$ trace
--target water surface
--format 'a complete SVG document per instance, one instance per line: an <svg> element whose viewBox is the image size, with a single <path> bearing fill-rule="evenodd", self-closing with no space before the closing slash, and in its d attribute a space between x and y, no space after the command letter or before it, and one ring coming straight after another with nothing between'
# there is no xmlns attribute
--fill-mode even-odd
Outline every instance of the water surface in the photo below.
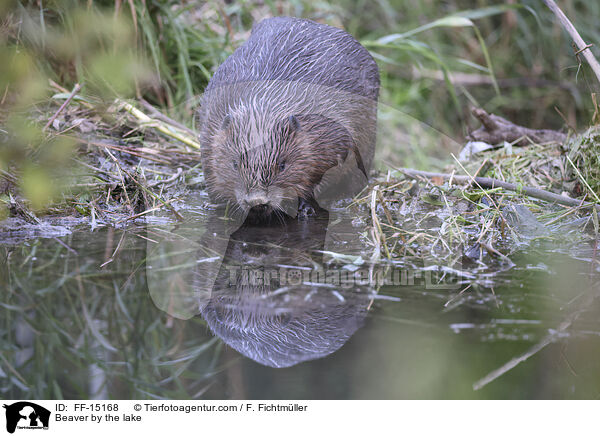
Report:
<svg viewBox="0 0 600 436"><path fill-rule="evenodd" d="M184 223L175 223L164 217L153 217L120 228L84 226L66 236L21 240L0 246L0 348L0 388L3 398L40 399L105 399L154 398L252 399L573 398L597 398L600 394L600 305L596 296L598 265L593 244L584 243L568 250L543 240L527 244L510 258L515 265L498 262L491 269L467 258L459 265L424 265L404 259L374 259L367 225L341 210L307 221L293 220L266 228L249 225L238 229L240 224L199 207L190 210Z"/></svg>

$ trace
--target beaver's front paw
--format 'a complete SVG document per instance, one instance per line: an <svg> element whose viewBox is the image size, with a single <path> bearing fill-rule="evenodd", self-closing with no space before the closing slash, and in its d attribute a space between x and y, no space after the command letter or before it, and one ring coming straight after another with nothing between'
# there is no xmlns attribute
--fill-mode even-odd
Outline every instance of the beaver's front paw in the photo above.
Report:
<svg viewBox="0 0 600 436"><path fill-rule="evenodd" d="M314 208L310 202L302 198L300 198L298 209L298 219L301 220L305 220L316 215L316 212Z"/></svg>

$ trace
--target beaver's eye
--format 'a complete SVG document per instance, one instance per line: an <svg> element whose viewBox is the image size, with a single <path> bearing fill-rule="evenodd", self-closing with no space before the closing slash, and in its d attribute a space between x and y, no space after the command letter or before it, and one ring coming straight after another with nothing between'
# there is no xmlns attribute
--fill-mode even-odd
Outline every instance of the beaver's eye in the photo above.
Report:
<svg viewBox="0 0 600 436"><path fill-rule="evenodd" d="M233 161L232 163L234 170L237 170L238 168L238 163L237 161Z"/></svg>
<svg viewBox="0 0 600 436"><path fill-rule="evenodd" d="M279 164L279 170L280 172L284 171L286 166L285 161L284 161Z"/></svg>

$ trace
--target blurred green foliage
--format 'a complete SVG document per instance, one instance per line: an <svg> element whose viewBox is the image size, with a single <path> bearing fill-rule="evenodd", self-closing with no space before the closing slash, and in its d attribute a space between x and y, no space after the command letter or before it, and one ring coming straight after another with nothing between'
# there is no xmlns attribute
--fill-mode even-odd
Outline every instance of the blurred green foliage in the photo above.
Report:
<svg viewBox="0 0 600 436"><path fill-rule="evenodd" d="M36 211L42 211L50 204L60 198L63 192L65 169L70 166L76 142L70 137L43 130L47 120L64 100L51 98L57 87L51 88L49 80L70 88L76 83L80 83L86 92L100 107L118 97L132 97L136 95L136 87L151 80L150 72L137 48L136 31L130 18L115 14L112 10L91 4L92 8L76 1L47 2L17 2L3 14L1 56L8 61L0 64L0 88L3 93L0 120L2 132L5 136L0 144L0 168L17 176L19 192L29 201L29 206ZM8 202L4 197L2 204L6 206Z"/></svg>

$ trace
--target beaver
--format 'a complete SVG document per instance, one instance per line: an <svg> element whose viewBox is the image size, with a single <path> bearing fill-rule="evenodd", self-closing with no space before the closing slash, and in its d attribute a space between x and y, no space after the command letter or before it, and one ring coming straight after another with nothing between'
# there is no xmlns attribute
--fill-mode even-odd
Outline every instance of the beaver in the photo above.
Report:
<svg viewBox="0 0 600 436"><path fill-rule="evenodd" d="M202 162L209 195L213 201L234 203L244 214L253 213L265 218L281 212L293 215L298 209L311 214L315 201L325 207L332 202L359 190L365 185L373 158L376 135L376 115L379 90L379 73L377 65L367 50L349 34L340 29L308 20L288 17L276 17L263 20L254 26L250 38L220 65L205 89L198 115L202 148Z"/></svg>

